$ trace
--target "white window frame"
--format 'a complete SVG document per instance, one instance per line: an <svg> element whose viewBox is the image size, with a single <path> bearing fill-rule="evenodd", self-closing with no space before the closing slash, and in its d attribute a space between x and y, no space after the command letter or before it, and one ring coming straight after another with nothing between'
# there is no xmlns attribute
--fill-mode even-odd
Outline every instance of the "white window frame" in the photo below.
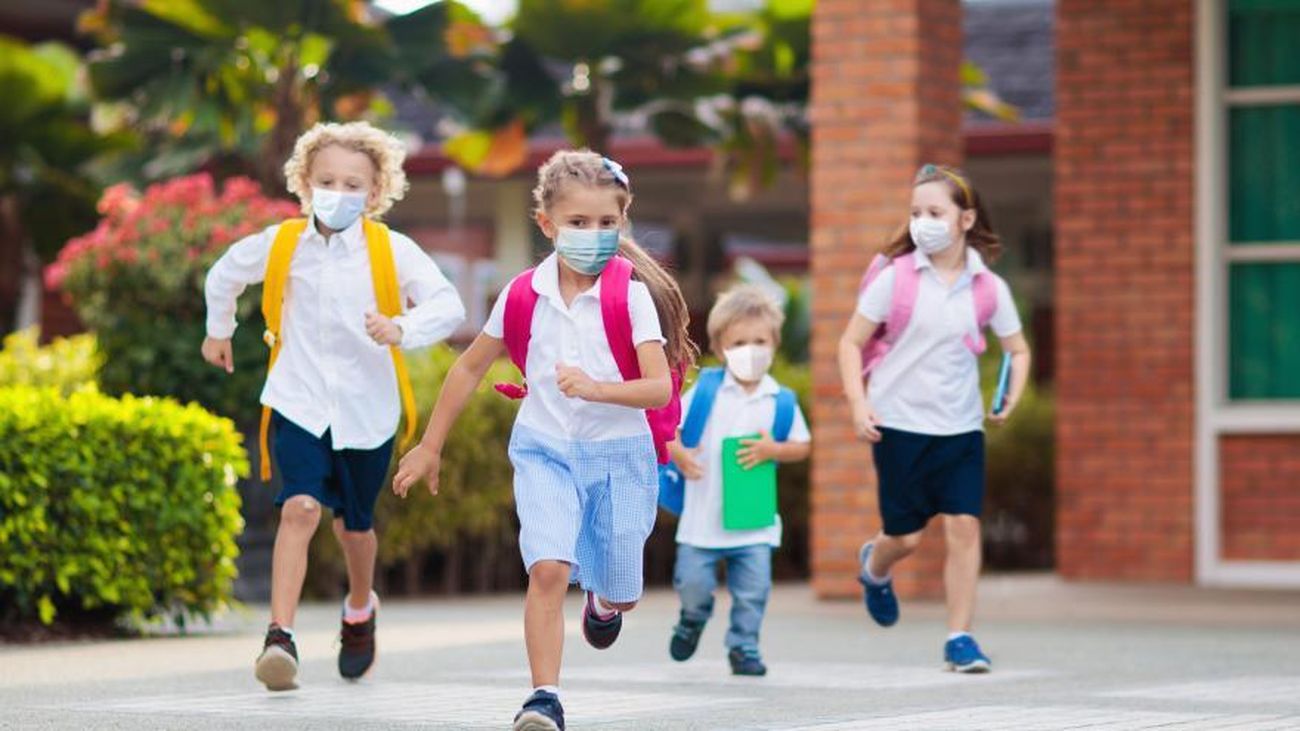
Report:
<svg viewBox="0 0 1300 731"><path fill-rule="evenodd" d="M1227 222L1227 118L1230 107L1300 103L1300 86L1226 88L1226 0L1196 0L1196 153L1195 198L1196 280L1196 420L1194 454L1195 580L1202 585L1252 587L1300 587L1300 561L1261 561L1225 560L1222 556L1222 515L1219 450L1221 437L1232 435L1267 434L1300 434L1300 401L1286 400L1231 401L1228 396L1229 321L1228 274L1232 262L1265 262L1300 261L1300 242L1257 244L1242 241L1230 246Z"/></svg>

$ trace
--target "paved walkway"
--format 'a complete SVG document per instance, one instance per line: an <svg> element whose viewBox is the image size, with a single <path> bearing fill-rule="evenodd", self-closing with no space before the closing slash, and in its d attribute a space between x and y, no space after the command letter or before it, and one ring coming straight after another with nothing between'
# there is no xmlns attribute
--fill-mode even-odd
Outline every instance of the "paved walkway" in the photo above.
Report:
<svg viewBox="0 0 1300 731"><path fill-rule="evenodd" d="M671 662L666 648L676 609L671 592L655 592L628 618L621 642L603 653L584 646L575 621L570 627L563 691L571 729L752 729L825 731L891 729L1300 729L1300 593L1221 592L1186 588L1066 585L1047 576L989 578L982 586L979 639L996 663L988 676L957 676L940 671L944 610L936 604L904 603L902 622L887 631L873 626L857 602L816 602L803 585L777 588L763 638L770 676L743 680L728 675L719 620L709 624L697 657L684 665ZM519 596L386 603L381 613L379 665L368 679L351 685L333 671L337 607L309 606L299 619L299 646L304 662L300 691L269 695L251 677L265 608L223 618L214 629L186 637L0 648L0 728L233 729L381 728L504 729L528 690ZM581 601L572 594L570 617L577 618Z"/></svg>

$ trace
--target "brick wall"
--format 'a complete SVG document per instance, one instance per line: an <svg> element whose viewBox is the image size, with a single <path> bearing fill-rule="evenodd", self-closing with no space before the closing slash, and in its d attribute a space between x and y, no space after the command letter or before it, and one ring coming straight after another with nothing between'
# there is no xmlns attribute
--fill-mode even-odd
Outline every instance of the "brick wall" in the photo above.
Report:
<svg viewBox="0 0 1300 731"><path fill-rule="evenodd" d="M1222 555L1227 560L1300 560L1300 457L1300 435L1234 436L1224 437L1220 439Z"/></svg>
<svg viewBox="0 0 1300 731"><path fill-rule="evenodd" d="M1193 376L1194 291L1193 187L1194 25L1192 0L1057 0L1057 132L1055 149L1057 394L1058 570L1067 578L1191 581L1193 562Z"/></svg>
<svg viewBox="0 0 1300 731"><path fill-rule="evenodd" d="M906 221L912 175L921 162L960 163L961 115L958 72L962 46L960 4L955 0L819 0L813 20L812 169L811 181L813 313L812 363L815 388L811 415L816 425L812 471L812 570L814 590L821 596L856 596L856 551L863 540L879 528L874 477L868 446L854 439L839 385L836 357L837 341L855 305L857 280L873 254L893 230ZM901 594L941 594L942 538L935 532L924 549L895 571Z"/></svg>

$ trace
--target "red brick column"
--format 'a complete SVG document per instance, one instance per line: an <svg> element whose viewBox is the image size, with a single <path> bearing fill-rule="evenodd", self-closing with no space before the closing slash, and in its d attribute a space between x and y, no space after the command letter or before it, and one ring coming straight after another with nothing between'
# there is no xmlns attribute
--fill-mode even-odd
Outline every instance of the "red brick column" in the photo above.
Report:
<svg viewBox="0 0 1300 731"><path fill-rule="evenodd" d="M889 234L906 221L912 176L922 162L960 163L962 115L958 74L962 50L961 9L958 0L819 0L813 18L812 171L811 175L813 314L812 357L815 388L812 417L816 426L812 472L812 583L819 597L856 595L856 554L861 541L879 528L874 474L867 445L854 439L842 395L836 361L837 341L854 307L858 277ZM941 593L942 542L935 533L924 549L897 570L900 593L933 595Z"/></svg>
<svg viewBox="0 0 1300 731"><path fill-rule="evenodd" d="M1194 272L1193 203L1194 29L1192 0L1057 0L1057 133L1055 146L1057 395L1058 569L1066 578L1191 581L1193 566Z"/></svg>

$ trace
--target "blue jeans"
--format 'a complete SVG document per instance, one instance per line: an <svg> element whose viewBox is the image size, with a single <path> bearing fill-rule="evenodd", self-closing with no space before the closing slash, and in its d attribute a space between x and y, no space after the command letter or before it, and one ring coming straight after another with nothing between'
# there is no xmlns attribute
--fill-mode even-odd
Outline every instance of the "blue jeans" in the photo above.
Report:
<svg viewBox="0 0 1300 731"><path fill-rule="evenodd" d="M713 593L717 585L717 565L725 561L728 590L732 596L731 625L725 639L727 648L757 649L760 629L771 588L771 563L772 547L766 543L729 548L702 548L678 543L673 585L681 598L683 619L703 624L712 616L714 601Z"/></svg>

